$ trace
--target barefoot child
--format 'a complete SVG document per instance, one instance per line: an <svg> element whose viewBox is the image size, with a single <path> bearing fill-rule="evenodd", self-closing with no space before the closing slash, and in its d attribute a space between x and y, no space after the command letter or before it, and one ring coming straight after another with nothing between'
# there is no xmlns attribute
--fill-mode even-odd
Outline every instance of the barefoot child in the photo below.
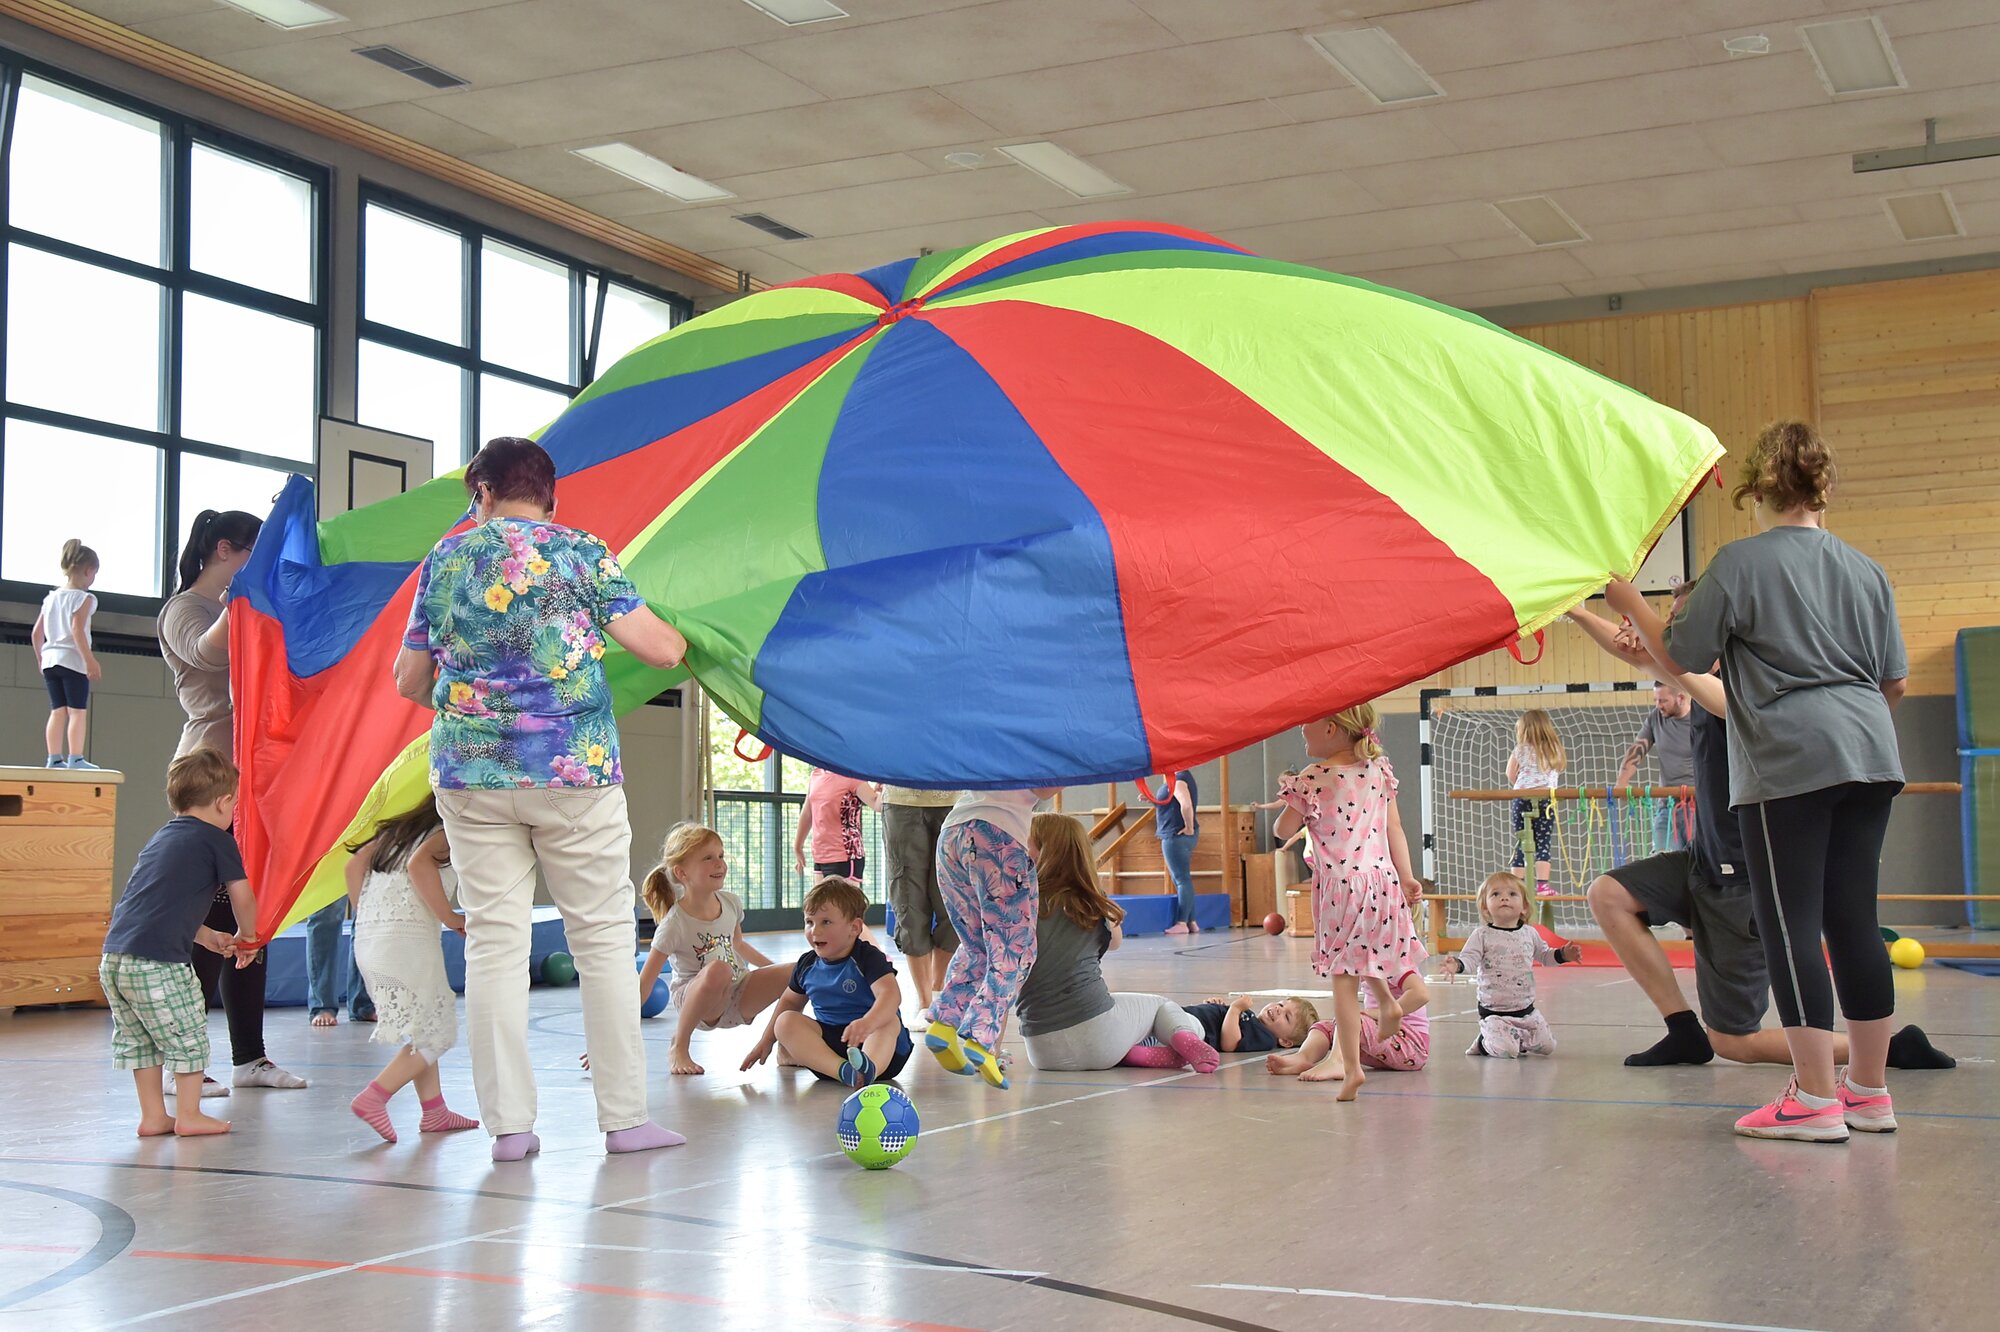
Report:
<svg viewBox="0 0 2000 1332"><path fill-rule="evenodd" d="M1308 755L1316 761L1279 787L1287 808L1274 828L1281 842L1303 828L1311 834L1314 872L1315 971L1332 979L1337 1050L1347 1076L1337 1100L1352 1101L1366 1079L1360 1057L1360 986L1365 979L1377 998L1379 1035L1386 1041L1399 1031L1405 1008L1390 991L1390 982L1414 971L1427 953L1417 936L1410 904L1421 890L1413 873L1396 801L1397 782L1376 735L1374 707L1364 704L1301 728Z"/></svg>
<svg viewBox="0 0 2000 1332"><path fill-rule="evenodd" d="M961 946L953 956L947 983L933 1000L925 1044L948 1072L978 1075L999 1090L1010 1085L996 1048L1005 1020L1036 957L1038 902L1036 867L1029 849L1033 806L1055 793L1055 788L1009 791L968 791L957 801L945 821L938 852L938 885Z"/></svg>
<svg viewBox="0 0 2000 1332"><path fill-rule="evenodd" d="M747 1023L772 1003L784 989L793 968L775 963L743 939L741 924L744 910L739 896L722 888L728 871L723 841L711 828L685 822L670 830L662 847L660 864L646 877L642 893L658 925L638 979L642 1004L668 961L673 966L669 990L677 1021L671 1053L671 1072L698 1076L706 1071L690 1057L693 1032L735 1027ZM753 972L745 959L758 965Z"/></svg>
<svg viewBox="0 0 2000 1332"><path fill-rule="evenodd" d="M255 901L230 829L236 802L237 769L215 749L201 749L174 761L168 772L167 797L176 817L154 834L143 849L114 912L104 944L99 977L113 1018L114 1065L133 1072L141 1113L138 1136L202 1136L229 1132L230 1123L200 1113L202 1073L210 1052L205 1001L189 961L196 944L233 959L238 969L249 966L255 955ZM238 933L233 939L202 924L220 888L227 892ZM176 1077L178 1114L167 1113L162 1068Z"/></svg>
<svg viewBox="0 0 2000 1332"><path fill-rule="evenodd" d="M1406 1011L1397 1033L1385 1040L1379 1033L1380 1014L1373 1008L1362 1009L1359 1048L1361 1067L1368 1070L1417 1071L1427 1063L1429 1048L1427 1011L1428 989L1419 974L1413 971L1390 985L1391 994ZM1266 1058L1267 1072L1313 1082L1345 1080L1345 1068L1336 1049L1337 1025L1331 1021L1315 1021L1297 1052L1274 1052Z"/></svg>
<svg viewBox="0 0 2000 1332"><path fill-rule="evenodd" d="M91 623L98 601L90 590L100 569L97 553L74 538L63 545L60 563L64 584L48 593L31 632L31 643L48 690L52 706L46 728L47 767L96 768L83 757L88 735L88 708L92 682L101 678L101 668L92 648Z"/></svg>
<svg viewBox="0 0 2000 1332"><path fill-rule="evenodd" d="M741 1064L744 1071L765 1061L776 1043L799 1064L812 1070L819 1078L857 1088L895 1077L906 1064L914 1044L900 1017L901 994L894 967L876 946L860 938L867 901L859 886L845 876L830 876L817 883L804 900L805 930L810 949L800 957L761 1039Z"/></svg>
<svg viewBox="0 0 2000 1332"><path fill-rule="evenodd" d="M1516 875L1503 871L1490 875L1480 889L1477 906L1483 923L1471 932L1458 956L1444 958L1444 969L1454 974L1470 971L1476 974L1480 1033L1466 1053L1504 1058L1553 1054L1556 1043L1545 1017L1535 1009L1534 963L1553 965L1580 960L1581 946L1573 942L1553 950L1536 930L1528 926L1526 888Z"/></svg>
<svg viewBox="0 0 2000 1332"><path fill-rule="evenodd" d="M439 926L465 934L465 916L453 908L442 885L441 870L450 863L450 849L434 797L428 794L414 810L382 824L368 841L354 848L346 870L348 895L354 909L353 957L376 1004L377 1020L371 1041L402 1047L386 1066L351 1102L351 1111L390 1144L398 1140L386 1108L392 1095L414 1081L422 1106L421 1133L439 1133L478 1128L478 1121L450 1111L442 1095L436 1062L457 1042L457 1001L447 977Z"/></svg>

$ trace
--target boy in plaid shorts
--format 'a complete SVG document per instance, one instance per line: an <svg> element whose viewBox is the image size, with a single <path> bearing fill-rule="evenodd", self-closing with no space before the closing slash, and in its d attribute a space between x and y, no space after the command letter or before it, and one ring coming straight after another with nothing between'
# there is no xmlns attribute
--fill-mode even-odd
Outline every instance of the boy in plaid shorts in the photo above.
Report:
<svg viewBox="0 0 2000 1332"><path fill-rule="evenodd" d="M231 1124L199 1112L202 1075L210 1054L205 1002L190 962L196 943L247 967L255 957L255 900L230 830L236 802L237 768L217 750L202 748L173 762L168 772L167 797L177 817L153 835L142 852L111 920L99 975L113 1018L113 1053L116 1066L133 1072L142 1113L138 1136L198 1136L228 1132ZM202 924L219 886L226 888L239 931L234 939ZM178 1115L167 1112L164 1100L163 1066L176 1076Z"/></svg>

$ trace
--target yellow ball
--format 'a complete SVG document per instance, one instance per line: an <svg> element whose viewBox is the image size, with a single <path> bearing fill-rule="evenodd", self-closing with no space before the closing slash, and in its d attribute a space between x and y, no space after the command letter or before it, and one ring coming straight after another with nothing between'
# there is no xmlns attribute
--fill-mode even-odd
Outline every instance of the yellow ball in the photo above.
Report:
<svg viewBox="0 0 2000 1332"><path fill-rule="evenodd" d="M1920 942L1910 938L1899 938L1889 946L1889 957L1893 964L1902 968L1913 969L1921 966L1925 959L1925 952Z"/></svg>

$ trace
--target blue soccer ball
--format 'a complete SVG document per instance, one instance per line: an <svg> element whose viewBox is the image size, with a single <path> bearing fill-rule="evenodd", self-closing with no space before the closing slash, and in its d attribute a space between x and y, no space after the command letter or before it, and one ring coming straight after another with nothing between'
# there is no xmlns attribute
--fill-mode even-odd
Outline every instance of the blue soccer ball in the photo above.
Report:
<svg viewBox="0 0 2000 1332"><path fill-rule="evenodd" d="M837 1124L837 1135L845 1155L868 1170L888 1169L909 1154L921 1129L916 1107L902 1090L879 1082L854 1092L843 1102Z"/></svg>
<svg viewBox="0 0 2000 1332"><path fill-rule="evenodd" d="M664 979L656 979L649 993L642 1002L640 1011L642 1019L651 1018L666 1010L670 1002L669 986Z"/></svg>

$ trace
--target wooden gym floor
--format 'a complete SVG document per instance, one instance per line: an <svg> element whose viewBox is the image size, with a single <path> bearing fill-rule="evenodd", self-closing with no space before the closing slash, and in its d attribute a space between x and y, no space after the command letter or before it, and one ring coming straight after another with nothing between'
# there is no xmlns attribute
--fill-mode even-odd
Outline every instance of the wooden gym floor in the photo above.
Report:
<svg viewBox="0 0 2000 1332"><path fill-rule="evenodd" d="M906 1328L1534 1329L1594 1326L1821 1329L1991 1327L1991 1182L2000 1172L2000 982L1933 965L1897 975L1901 1017L1924 1024L1962 1067L1895 1079L1902 1132L1837 1147L1748 1141L1727 1131L1735 1113L1777 1092L1781 1072L1732 1066L1628 1071L1618 1061L1660 1031L1648 1005L1621 971L1575 968L1543 975L1543 1001L1562 1046L1553 1060L1517 1063L1469 1059L1471 988L1439 985L1429 1069L1374 1077L1358 1105L1336 1105L1329 1089L1266 1076L1261 1057L1230 1057L1215 1078L1137 1070L1039 1075L1019 1055L1009 1093L945 1074L921 1055L904 1079L926 1126L912 1157L890 1172L865 1174L839 1156L832 1130L841 1095L795 1070L736 1072L749 1032L697 1037L707 1077L673 1080L663 1072L670 1020L648 1022L653 1110L689 1147L607 1160L593 1122L575 990L537 989L532 1010L545 1152L525 1166L492 1166L483 1132L419 1141L409 1100L394 1106L405 1140L386 1146L347 1113L346 1100L383 1061L361 1026L311 1030L302 1009L273 1010L266 1029L273 1057L314 1080L307 1092L240 1092L215 1107L237 1126L225 1139L136 1141L130 1079L108 1064L108 1018L99 1010L23 1011L0 1029L0 1321L24 1326L339 1329L438 1327ZM1193 1000L1232 989L1311 984L1307 942L1239 931L1136 941L1109 960L1112 985ZM476 1114L462 1049L443 1064L452 1104ZM802 947L797 935L759 941L780 958ZM210 1015L219 1058L227 1043L220 1013Z"/></svg>

